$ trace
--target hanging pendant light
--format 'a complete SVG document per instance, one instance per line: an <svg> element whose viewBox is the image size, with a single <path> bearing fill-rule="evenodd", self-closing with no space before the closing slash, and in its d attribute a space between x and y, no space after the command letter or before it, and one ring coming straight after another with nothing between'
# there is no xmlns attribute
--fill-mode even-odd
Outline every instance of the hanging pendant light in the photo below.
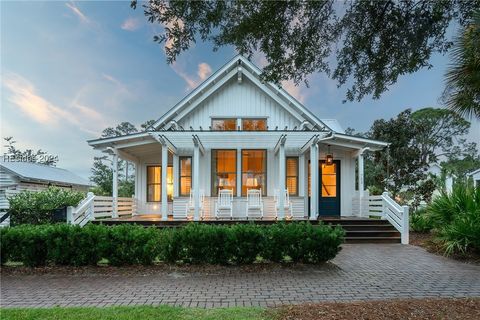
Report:
<svg viewBox="0 0 480 320"><path fill-rule="evenodd" d="M332 154L330 149L330 145L328 145L328 151L326 155L325 161L326 165L332 165L333 163L333 154Z"/></svg>

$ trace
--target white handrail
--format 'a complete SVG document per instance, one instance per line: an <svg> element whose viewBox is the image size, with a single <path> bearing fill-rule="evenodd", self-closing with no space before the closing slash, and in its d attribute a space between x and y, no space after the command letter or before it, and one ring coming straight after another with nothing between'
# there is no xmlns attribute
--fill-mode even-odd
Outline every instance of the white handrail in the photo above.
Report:
<svg viewBox="0 0 480 320"><path fill-rule="evenodd" d="M382 193L383 209L383 214L386 219L401 233L401 244L409 244L409 206L401 206L392 199L387 192Z"/></svg>

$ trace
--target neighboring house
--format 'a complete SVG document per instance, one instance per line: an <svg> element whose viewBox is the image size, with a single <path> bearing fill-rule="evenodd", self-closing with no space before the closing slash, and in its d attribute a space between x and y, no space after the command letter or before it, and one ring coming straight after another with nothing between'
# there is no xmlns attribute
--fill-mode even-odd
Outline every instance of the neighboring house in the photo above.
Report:
<svg viewBox="0 0 480 320"><path fill-rule="evenodd" d="M324 216L356 216L361 209L358 198L364 189L363 166L363 151L384 149L389 143L347 135L335 119L322 120L318 118L302 104L278 86L261 81L259 69L244 57L237 56L212 75L156 121L149 131L116 137L96 139L87 142L95 149L112 154L114 170L113 198L117 198L118 158L133 162L136 168L135 181L136 214L159 214L166 220L169 216L181 216L191 208L193 220L214 218L218 210L218 197L222 190L232 190L233 198L232 203L234 216L245 216L248 190L254 189L261 190L264 217L282 219L293 213L294 218L315 219ZM284 194L277 190L288 190L288 198ZM115 211L117 205L114 200L113 206Z"/></svg>
<svg viewBox="0 0 480 320"><path fill-rule="evenodd" d="M444 175L442 166L438 163L434 163L429 166L428 173L436 177L444 186L446 192L451 193L453 188L454 178L456 177L451 174L448 174ZM435 196L440 195L440 190L435 190L433 195Z"/></svg>
<svg viewBox="0 0 480 320"><path fill-rule="evenodd" d="M479 187L480 187L480 168L478 169L473 171L467 174L467 178L472 179L474 186Z"/></svg>
<svg viewBox="0 0 480 320"><path fill-rule="evenodd" d="M20 162L6 161L0 160L0 211L8 210L9 204L7 198L25 190L32 191L40 191L52 186L56 186L81 191L87 191L91 183L67 170L55 167L29 162ZM3 223L8 222L5 220Z"/></svg>

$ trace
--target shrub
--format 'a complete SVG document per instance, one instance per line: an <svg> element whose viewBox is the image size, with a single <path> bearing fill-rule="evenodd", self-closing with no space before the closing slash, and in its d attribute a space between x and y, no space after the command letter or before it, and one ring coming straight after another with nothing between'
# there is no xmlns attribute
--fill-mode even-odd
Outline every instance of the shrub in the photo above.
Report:
<svg viewBox="0 0 480 320"><path fill-rule="evenodd" d="M111 227L100 225L88 225L83 228L66 224L44 225L25 225L0 229L0 233L2 264L8 260L22 262L28 266L41 266L47 264L82 266L83 265L94 265L106 258L111 265L150 264L157 260L173 263L245 264L254 262L259 257L269 260L280 262L287 258L294 261L309 263L316 263L332 259L338 253L345 232L339 227L335 228L323 225L315 226L305 223L281 223L270 226L259 226L255 224L238 224L231 226L221 226L193 223L183 227L168 229L145 228L133 225L122 225Z"/></svg>
<svg viewBox="0 0 480 320"><path fill-rule="evenodd" d="M11 222L12 225L27 224L41 224L50 223L52 220L52 214L54 210L68 206L76 206L85 196L83 193L56 187L50 187L44 190L36 192L28 191L24 191L8 198L9 202L9 210Z"/></svg>
<svg viewBox="0 0 480 320"><path fill-rule="evenodd" d="M435 230L435 238L441 245L446 255L455 254L464 254L473 250L480 251L480 188L462 184L456 185L450 194L445 192L433 200L427 211L433 223Z"/></svg>
<svg viewBox="0 0 480 320"><path fill-rule="evenodd" d="M420 209L411 214L410 219L410 230L412 231L424 233L430 232L433 228L433 223L431 218L427 213L425 209Z"/></svg>

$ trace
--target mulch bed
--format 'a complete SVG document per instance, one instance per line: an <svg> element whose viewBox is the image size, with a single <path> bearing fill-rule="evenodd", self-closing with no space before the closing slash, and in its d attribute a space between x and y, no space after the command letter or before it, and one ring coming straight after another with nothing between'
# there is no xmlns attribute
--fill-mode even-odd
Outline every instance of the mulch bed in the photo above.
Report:
<svg viewBox="0 0 480 320"><path fill-rule="evenodd" d="M437 243L434 242L434 236L430 233L410 232L410 244L421 247L431 253L443 256L443 252ZM480 265L480 254L474 253L473 252L463 255L453 255L448 257L465 263Z"/></svg>
<svg viewBox="0 0 480 320"><path fill-rule="evenodd" d="M205 265L178 264L176 265L159 263L149 266L138 265L117 267L106 265L76 267L68 266L47 266L31 268L20 265L7 265L1 266L0 271L2 275L40 275L44 274L49 275L92 276L116 276L141 275L145 276L149 275L170 273L189 274L211 274L209 275L222 274L263 273L295 273L312 269L326 271L339 268L335 265L329 262L317 265L309 265L297 263L255 263L250 265L228 266L203 264Z"/></svg>
<svg viewBox="0 0 480 320"><path fill-rule="evenodd" d="M275 310L275 318L279 320L310 320L317 319L328 320L332 319L339 320L343 319L348 320L354 319L361 320L366 319L373 320L420 319L424 320L435 319L480 319L480 298L466 298L464 299L414 299L360 302L330 303L307 304L281 307Z"/></svg>

